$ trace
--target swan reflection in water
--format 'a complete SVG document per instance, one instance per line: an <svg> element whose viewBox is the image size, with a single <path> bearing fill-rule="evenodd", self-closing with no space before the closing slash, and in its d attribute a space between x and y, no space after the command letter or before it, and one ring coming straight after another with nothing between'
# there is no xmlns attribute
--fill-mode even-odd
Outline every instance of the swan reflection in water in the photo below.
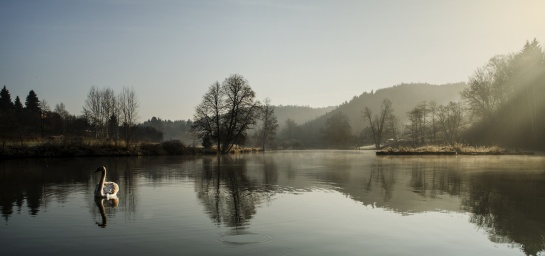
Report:
<svg viewBox="0 0 545 256"><path fill-rule="evenodd" d="M102 221L101 223L97 221L96 224L100 227L105 228L107 225L107 219L105 211L105 207L112 208L113 208L117 207L119 203L119 199L117 198L109 199L99 198L95 198L95 203L99 209Z"/></svg>

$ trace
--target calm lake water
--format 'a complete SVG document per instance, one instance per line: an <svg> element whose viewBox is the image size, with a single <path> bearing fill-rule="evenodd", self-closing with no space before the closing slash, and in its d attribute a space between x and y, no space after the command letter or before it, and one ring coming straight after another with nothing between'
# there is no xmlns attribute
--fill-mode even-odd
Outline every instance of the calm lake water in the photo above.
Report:
<svg viewBox="0 0 545 256"><path fill-rule="evenodd" d="M371 151L299 151L225 156L117 158L43 159L0 161L0 206L2 221L0 228L0 255L312 255L545 255L545 156L472 156L378 157ZM107 179L120 184L119 201L95 200L92 192L100 176L94 172L100 164L108 167Z"/></svg>

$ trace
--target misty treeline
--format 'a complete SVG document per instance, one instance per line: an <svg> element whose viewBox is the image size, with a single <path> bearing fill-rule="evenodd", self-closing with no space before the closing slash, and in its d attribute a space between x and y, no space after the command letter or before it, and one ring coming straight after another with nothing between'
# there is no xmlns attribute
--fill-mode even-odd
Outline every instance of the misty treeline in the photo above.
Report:
<svg viewBox="0 0 545 256"><path fill-rule="evenodd" d="M469 77L468 86L461 91L461 101L440 105L432 101L420 103L407 113L409 121L405 128L404 133L413 145L434 144L454 144L459 142L471 145L499 145L508 147L541 149L545 148L545 102L542 97L545 93L545 53L535 38L532 42L527 42L519 53L493 56L484 66L479 68ZM389 138L395 138L392 134Z"/></svg>
<svg viewBox="0 0 545 256"><path fill-rule="evenodd" d="M387 145L404 145L417 146L430 144L443 145L461 143L471 145L499 145L507 147L545 149L545 102L542 97L545 93L545 53L536 39L524 45L521 51L511 54L494 56L484 66L477 69L469 78L467 83L461 83L436 86L425 84L404 84L363 94L354 98L322 116L300 124L289 118L283 121L277 139L277 146L281 148L352 148L358 146L371 144L378 148Z"/></svg>

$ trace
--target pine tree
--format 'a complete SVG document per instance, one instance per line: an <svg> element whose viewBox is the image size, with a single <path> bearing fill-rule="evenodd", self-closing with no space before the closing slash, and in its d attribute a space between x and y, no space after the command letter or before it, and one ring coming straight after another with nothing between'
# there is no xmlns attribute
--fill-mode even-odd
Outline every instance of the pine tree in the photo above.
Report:
<svg viewBox="0 0 545 256"><path fill-rule="evenodd" d="M38 98L36 93L32 90L31 90L26 98L25 106L27 110L29 110L35 112L40 112L41 110L40 105L40 101Z"/></svg>
<svg viewBox="0 0 545 256"><path fill-rule="evenodd" d="M23 108L22 102L20 100L19 96L16 96L15 102L14 103L14 107L16 111L16 112L20 112Z"/></svg>
<svg viewBox="0 0 545 256"><path fill-rule="evenodd" d="M10 94L5 85L4 86L3 88L0 92L0 110L2 111L6 111L14 107L12 103Z"/></svg>

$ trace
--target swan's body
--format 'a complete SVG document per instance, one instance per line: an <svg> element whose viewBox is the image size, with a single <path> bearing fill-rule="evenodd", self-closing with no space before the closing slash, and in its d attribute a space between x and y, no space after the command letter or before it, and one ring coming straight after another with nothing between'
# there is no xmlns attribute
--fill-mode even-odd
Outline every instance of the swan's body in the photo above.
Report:
<svg viewBox="0 0 545 256"><path fill-rule="evenodd" d="M107 182L105 181L106 175L106 168L103 166L97 169L96 172L102 172L101 178L95 189L95 197L100 198L114 198L118 197L116 195L119 190L119 186L114 182Z"/></svg>

